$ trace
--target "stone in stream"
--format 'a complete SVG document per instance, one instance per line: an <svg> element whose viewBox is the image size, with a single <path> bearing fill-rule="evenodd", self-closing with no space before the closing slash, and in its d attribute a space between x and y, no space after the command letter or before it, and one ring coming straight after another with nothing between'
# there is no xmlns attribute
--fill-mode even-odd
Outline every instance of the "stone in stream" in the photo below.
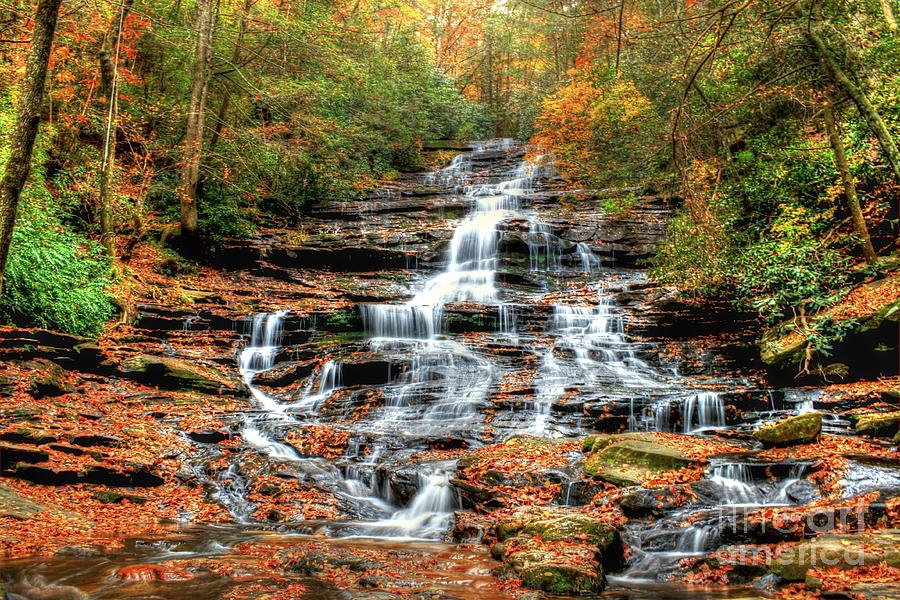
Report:
<svg viewBox="0 0 900 600"><path fill-rule="evenodd" d="M782 446L807 443L814 441L820 435L822 428L822 414L813 412L790 417L775 423L764 425L753 432L753 438L767 446Z"/></svg>
<svg viewBox="0 0 900 600"><path fill-rule="evenodd" d="M894 435L893 440L896 443L900 443L900 411L894 411L892 412L886 412L868 413L853 415L850 417L855 423L855 431L862 432L875 436L882 435Z"/></svg>
<svg viewBox="0 0 900 600"><path fill-rule="evenodd" d="M33 517L33 516L46 510L46 507L33 502L21 496L16 492L0 484L0 516L24 520Z"/></svg>
<svg viewBox="0 0 900 600"><path fill-rule="evenodd" d="M570 509L550 507L522 507L497 524L495 532L499 541L491 550L496 558L503 560L506 568L520 577L525 587L560 594L599 592L605 588L604 570L616 570L624 564L623 546L617 527L605 521Z"/></svg>
<svg viewBox="0 0 900 600"><path fill-rule="evenodd" d="M609 436L602 438L595 438L590 444L591 452L584 462L584 472L591 476L598 477L618 485L641 485L653 476L666 471L672 471L701 464L677 450L663 445L653 440L652 436L644 436L627 434L623 436Z"/></svg>
<svg viewBox="0 0 900 600"><path fill-rule="evenodd" d="M649 516L659 517L681 508L696 501L699 495L695 488L697 485L678 484L655 489L634 488L629 490L618 497L617 504L627 516L639 518Z"/></svg>
<svg viewBox="0 0 900 600"><path fill-rule="evenodd" d="M783 548L769 559L768 568L777 575L788 581L804 581L810 569L832 569L847 570L864 566L871 566L883 563L895 568L900 567L900 530L882 530L877 532L850 535L826 534L801 543Z"/></svg>
<svg viewBox="0 0 900 600"><path fill-rule="evenodd" d="M173 390L192 391L209 394L228 393L243 393L243 386L239 386L228 380L221 374L205 367L200 367L184 360L168 357L139 354L126 359L122 365L122 373L129 378L145 384Z"/></svg>

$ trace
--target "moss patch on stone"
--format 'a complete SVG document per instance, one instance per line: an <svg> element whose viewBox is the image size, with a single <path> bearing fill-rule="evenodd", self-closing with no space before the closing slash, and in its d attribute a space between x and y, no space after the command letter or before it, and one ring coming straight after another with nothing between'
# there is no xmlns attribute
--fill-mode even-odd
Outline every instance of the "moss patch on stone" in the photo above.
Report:
<svg viewBox="0 0 900 600"><path fill-rule="evenodd" d="M897 427L900 423L900 410L893 412L871 413L860 414L850 417L855 420L855 428L857 432L868 431L873 431Z"/></svg>
<svg viewBox="0 0 900 600"><path fill-rule="evenodd" d="M842 570L848 570L856 567L876 565L883 562L892 567L900 567L900 530L884 530L874 533L847 535L821 535L811 540L787 547L769 560L768 567L772 572L788 581L801 581L805 579L809 570L815 568L836 568Z"/></svg>
<svg viewBox="0 0 900 600"><path fill-rule="evenodd" d="M772 424L765 425L753 432L753 438L768 446L780 446L812 442L820 435L822 428L822 414L813 412L790 417Z"/></svg>
<svg viewBox="0 0 900 600"><path fill-rule="evenodd" d="M666 471L678 470L696 463L696 461L676 450L651 441L635 439L626 439L594 451L585 459L584 470L589 476L601 478L617 485L640 485L655 474Z"/></svg>

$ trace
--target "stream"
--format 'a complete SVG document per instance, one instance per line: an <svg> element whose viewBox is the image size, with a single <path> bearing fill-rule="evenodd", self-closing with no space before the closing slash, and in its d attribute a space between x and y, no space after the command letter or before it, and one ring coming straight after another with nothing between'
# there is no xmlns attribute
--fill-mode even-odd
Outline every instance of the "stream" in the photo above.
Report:
<svg viewBox="0 0 900 600"><path fill-rule="evenodd" d="M554 176L551 157L525 157L523 147L507 139L478 143L442 169L419 177L444 206L440 213L448 234L437 257L411 263L408 277L397 279L390 299L360 298L346 328L358 332L335 344L338 333L322 333L315 319L284 309L250 315L238 326L241 340L234 365L252 395L252 409L231 416L229 425L241 441L241 451L226 456L209 443L194 470L214 498L228 509L234 524L202 527L173 524L171 532L156 539L130 540L122 550L100 556L72 556L17 561L3 567L21 586L21 598L41 586L75 586L93 598L125 597L111 570L132 563L214 559L241 563L232 550L241 543L262 541L281 547L326 544L349 551L370 548L417 552L437 561L432 583L450 598L491 598L477 586L490 570L490 558L483 549L465 551L445 540L464 501L454 483L456 460L428 457L430 450L474 449L516 435L575 438L595 431L597 415L616 419L622 429L637 432L671 432L700 437L748 431L748 427L783 415L811 410L817 399L804 392L753 390L753 416L733 419L731 391L753 387L738 373L703 376L684 372L676 359L663 359L655 339L631 334L641 321L628 298L649 288L645 270L616 262L616 251L599 253L590 240L577 242L558 236L559 225L539 205ZM699 588L661 582L680 560L707 555L721 546L744 510L807 503L816 497L804 480L809 462L766 463L741 455L714 459L708 467L700 498L660 519L630 521L624 537L633 553L624 571L610 574L606 598L764 598L767 592L751 588ZM342 518L316 518L272 525L259 517L258 507L247 493L253 465L285 481L329 494ZM184 583L157 582L127 594L131 598L220 598L229 587L224 576L211 573ZM345 448L329 458L307 456L290 443L291 432L324 427L346 440ZM332 585L303 577L310 598L356 598ZM497 391L524 372L524 392L508 402L497 402ZM308 375L294 376L283 370L300 356L311 365ZM577 486L582 475L577 467L564 472L563 488ZM229 468L212 474L203 465L222 457L231 461ZM309 336L332 336L318 356ZM566 494L561 504L584 504L577 494ZM827 421L826 427L840 433L845 424ZM286 376L292 384L273 383Z"/></svg>

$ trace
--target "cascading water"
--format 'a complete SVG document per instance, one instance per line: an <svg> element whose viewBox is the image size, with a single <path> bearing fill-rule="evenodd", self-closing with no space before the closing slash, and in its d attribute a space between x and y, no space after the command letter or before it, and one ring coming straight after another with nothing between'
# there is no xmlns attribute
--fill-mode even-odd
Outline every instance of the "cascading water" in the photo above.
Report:
<svg viewBox="0 0 900 600"><path fill-rule="evenodd" d="M280 311L272 313L260 313L253 316L250 322L249 342L240 353L238 361L240 374L253 397L263 410L263 415L250 415L243 425L241 435L245 442L275 461L284 462L296 461L298 457L290 447L276 441L271 437L262 432L259 426L265 419L284 420L284 407L275 399L271 397L254 385L254 380L257 375L273 368L280 347L284 321L287 311Z"/></svg>

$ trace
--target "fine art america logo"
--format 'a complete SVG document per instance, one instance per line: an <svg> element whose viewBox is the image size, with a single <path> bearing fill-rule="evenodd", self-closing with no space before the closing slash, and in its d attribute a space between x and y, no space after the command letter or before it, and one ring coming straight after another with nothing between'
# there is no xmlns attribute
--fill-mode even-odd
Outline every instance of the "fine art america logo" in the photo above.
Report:
<svg viewBox="0 0 900 600"><path fill-rule="evenodd" d="M884 559L884 549L867 537L832 534L863 534L869 526L896 507L878 503L868 503L862 498L853 504L837 507L824 508L807 513L786 507L772 507L764 509L736 506L722 508L720 524L733 524L732 535L754 541L769 540L773 544L769 546L735 546L722 553L724 560L738 564L768 565L777 573L791 579L803 579L808 569L836 567L849 568L877 563ZM785 540L796 540L796 543L776 543ZM900 540L900 531L896 531L897 536Z"/></svg>

